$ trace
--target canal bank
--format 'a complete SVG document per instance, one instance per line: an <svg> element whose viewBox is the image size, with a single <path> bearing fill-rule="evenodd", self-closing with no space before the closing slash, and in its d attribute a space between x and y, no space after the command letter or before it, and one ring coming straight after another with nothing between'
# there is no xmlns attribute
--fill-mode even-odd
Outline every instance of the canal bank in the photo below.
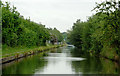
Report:
<svg viewBox="0 0 120 76"><path fill-rule="evenodd" d="M114 62L110 61L110 60L98 57L91 57L90 55L84 54L80 49L72 48L74 47L69 47L63 46L65 47L62 47L51 49L47 51L46 51L44 56L41 55L42 53L37 54L33 55L23 58L22 58L17 61L13 61L12 63L4 64L3 65L2 71L3 75L4 76L4 74L21 74L19 75L29 74L31 74L27 76L36 76L38 74L69 74L100 74L119 74L120 72L120 66Z"/></svg>
<svg viewBox="0 0 120 76"><path fill-rule="evenodd" d="M8 63L15 60L26 57L32 55L46 51L52 49L64 46L65 45L53 45L49 46L44 46L31 49L23 51L19 51L12 53L3 55L1 59L0 58L1 62L0 60L1 63L0 64L3 64ZM22 48L21 47L21 49L22 49ZM23 47L23 49L24 49L24 48Z"/></svg>

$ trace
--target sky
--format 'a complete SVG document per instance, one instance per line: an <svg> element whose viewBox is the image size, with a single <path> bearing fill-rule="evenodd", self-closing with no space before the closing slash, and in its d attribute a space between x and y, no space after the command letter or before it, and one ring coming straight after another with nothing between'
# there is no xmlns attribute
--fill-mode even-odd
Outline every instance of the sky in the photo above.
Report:
<svg viewBox="0 0 120 76"><path fill-rule="evenodd" d="M31 20L37 23L41 23L47 27L48 28L54 28L54 27L58 29L61 32L66 32L66 31L71 29L73 25L73 23L75 23L77 19L81 19L81 21L86 21L88 17L95 13L95 11L90 11L96 6L95 2L100 3L102 3L100 2L104 0L2 0L3 2L7 1L10 2L11 6L14 5L16 7L17 7L18 12L23 16L25 17L23 18L29 18L29 16Z"/></svg>

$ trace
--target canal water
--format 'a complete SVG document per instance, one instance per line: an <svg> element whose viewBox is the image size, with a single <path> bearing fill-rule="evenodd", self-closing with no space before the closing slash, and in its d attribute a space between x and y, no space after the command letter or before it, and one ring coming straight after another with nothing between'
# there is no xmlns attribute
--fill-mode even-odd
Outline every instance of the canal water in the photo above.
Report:
<svg viewBox="0 0 120 76"><path fill-rule="evenodd" d="M94 57L92 57L88 54L83 53L80 49L78 49L71 47L69 47L65 46L67 47L62 47L50 50L40 54L38 54L21 59L18 60L7 64L4 64L2 68L2 73L5 74L33 74L31 75L40 74L118 74L120 73L120 69L119 64L116 63L106 59Z"/></svg>

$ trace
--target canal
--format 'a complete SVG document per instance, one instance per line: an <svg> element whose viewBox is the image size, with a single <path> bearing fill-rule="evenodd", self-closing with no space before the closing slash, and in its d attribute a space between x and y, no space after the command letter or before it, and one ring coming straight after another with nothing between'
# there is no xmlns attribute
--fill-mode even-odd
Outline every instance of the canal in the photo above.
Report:
<svg viewBox="0 0 120 76"><path fill-rule="evenodd" d="M57 49L52 49L43 53L34 55L14 61L10 63L4 64L2 68L2 73L5 74L33 74L31 75L38 74L118 74L120 73L120 69L119 64L116 63L106 59L102 58L92 57L88 54L81 52L81 50L71 47L70 47L64 46L66 47L55 48Z"/></svg>

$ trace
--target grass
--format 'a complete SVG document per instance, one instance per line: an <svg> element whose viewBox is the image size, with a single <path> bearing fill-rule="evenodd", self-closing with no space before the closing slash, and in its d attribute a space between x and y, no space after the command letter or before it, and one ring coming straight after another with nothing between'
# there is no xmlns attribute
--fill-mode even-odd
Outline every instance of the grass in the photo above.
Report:
<svg viewBox="0 0 120 76"><path fill-rule="evenodd" d="M18 54L24 54L28 52L42 51L45 50L52 48L58 47L62 45L56 45L42 46L33 46L29 48L29 47L22 46L16 47L12 48L14 47L11 47L3 45L2 48L3 46L2 51L2 58L13 56L14 56Z"/></svg>

